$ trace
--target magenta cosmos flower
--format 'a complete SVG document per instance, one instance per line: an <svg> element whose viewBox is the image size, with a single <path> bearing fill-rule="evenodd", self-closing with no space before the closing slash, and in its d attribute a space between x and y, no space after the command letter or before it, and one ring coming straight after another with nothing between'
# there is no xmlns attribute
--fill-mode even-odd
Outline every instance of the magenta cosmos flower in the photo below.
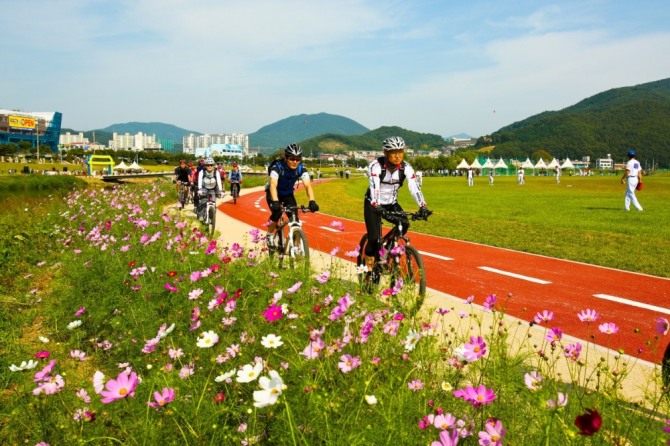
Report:
<svg viewBox="0 0 670 446"><path fill-rule="evenodd" d="M472 336L470 338L470 342L464 344L463 349L463 355L468 362L472 362L482 357L486 354L487 350L486 351L487 346L483 338L480 336L476 337Z"/></svg>
<svg viewBox="0 0 670 446"><path fill-rule="evenodd" d="M275 304L271 304L265 311L263 315L268 322L273 322L282 318L283 316L281 306Z"/></svg>
<svg viewBox="0 0 670 446"><path fill-rule="evenodd" d="M104 397L100 402L107 404L126 397L129 396L134 396L134 390L137 384L137 374L134 372L127 373L124 371L118 375L116 380L109 380L105 385L106 390L103 390L99 393Z"/></svg>
<svg viewBox="0 0 670 446"><path fill-rule="evenodd" d="M468 386L463 389L459 389L454 392L455 397L464 399L464 400L469 402L476 408L484 404L491 404L496 397L493 389L488 389L483 384L478 387Z"/></svg>
<svg viewBox="0 0 670 446"><path fill-rule="evenodd" d="M586 409L586 413L577 416L574 423L580 430L579 434L587 436L591 436L599 430L602 424L602 417L596 409Z"/></svg>
<svg viewBox="0 0 670 446"><path fill-rule="evenodd" d="M168 403L172 402L175 398L176 392L175 394L175 389L171 388L163 388L161 393L157 391L153 393L155 402L149 401L148 404L150 407L155 408L166 406Z"/></svg>

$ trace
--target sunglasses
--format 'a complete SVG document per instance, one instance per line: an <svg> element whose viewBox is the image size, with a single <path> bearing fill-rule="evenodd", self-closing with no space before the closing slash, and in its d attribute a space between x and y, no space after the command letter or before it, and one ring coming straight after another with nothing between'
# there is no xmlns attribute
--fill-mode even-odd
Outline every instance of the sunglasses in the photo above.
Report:
<svg viewBox="0 0 670 446"><path fill-rule="evenodd" d="M297 162L301 161L301 157L289 157L288 160L293 162Z"/></svg>

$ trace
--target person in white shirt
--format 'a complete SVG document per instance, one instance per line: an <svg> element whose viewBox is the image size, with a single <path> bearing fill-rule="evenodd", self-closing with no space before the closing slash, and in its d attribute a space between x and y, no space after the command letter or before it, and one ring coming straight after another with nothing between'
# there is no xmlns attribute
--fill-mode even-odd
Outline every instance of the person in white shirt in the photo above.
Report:
<svg viewBox="0 0 670 446"><path fill-rule="evenodd" d="M560 178L561 170L559 166L556 166L555 170L555 174L556 184L560 184Z"/></svg>
<svg viewBox="0 0 670 446"><path fill-rule="evenodd" d="M624 205L626 211L630 211L630 204L632 203L635 208L639 211L643 210L635 195L635 191L641 181L642 175L642 170L639 161L635 158L637 153L633 150L631 150L627 153L629 160L626 165L626 170L621 180L622 184L627 183Z"/></svg>
<svg viewBox="0 0 670 446"><path fill-rule="evenodd" d="M519 168L518 173L518 185L523 185L525 184L524 177L524 170L523 168Z"/></svg>
<svg viewBox="0 0 670 446"><path fill-rule="evenodd" d="M400 137L390 137L383 141L384 156L372 161L368 167L369 186L366 192L364 203L364 217L368 238L365 251L367 266L371 272L376 258L379 259L379 252L382 235L382 217L394 224L400 218L402 218L403 234L409 229L409 222L408 217L388 217L384 216L385 211L398 212L404 211L397 201L398 191L406 179L410 194L419 207L419 212L425 220L431 213L427 208L419 185L416 180L415 172L411 165L404 161L405 140Z"/></svg>
<svg viewBox="0 0 670 446"><path fill-rule="evenodd" d="M468 186L473 186L474 184L474 172L473 168L469 168L467 175Z"/></svg>

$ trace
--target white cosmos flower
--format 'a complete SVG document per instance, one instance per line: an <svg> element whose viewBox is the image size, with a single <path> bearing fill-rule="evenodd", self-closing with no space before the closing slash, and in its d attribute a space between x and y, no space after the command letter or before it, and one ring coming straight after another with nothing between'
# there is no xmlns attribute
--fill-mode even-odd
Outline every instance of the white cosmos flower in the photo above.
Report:
<svg viewBox="0 0 670 446"><path fill-rule="evenodd" d="M41 336L38 338L41 342L45 343L49 343L50 341L47 337Z"/></svg>
<svg viewBox="0 0 670 446"><path fill-rule="evenodd" d="M464 362L469 362L467 358L466 353L465 347L466 346L462 345L454 349L454 354L459 361Z"/></svg>
<svg viewBox="0 0 670 446"><path fill-rule="evenodd" d="M14 372L32 369L36 367L38 364L38 362L32 359L28 361L22 361L20 365L16 366L15 364L11 364L9 367L10 371Z"/></svg>
<svg viewBox="0 0 670 446"><path fill-rule="evenodd" d="M105 378L104 374L100 371L96 371L94 374L93 378L93 382L94 390L97 394L99 394L104 390Z"/></svg>
<svg viewBox="0 0 670 446"><path fill-rule="evenodd" d="M276 348L282 345L283 345L283 341L281 341L281 336L277 336L273 334L268 334L267 336L263 336L261 342L262 345L267 348Z"/></svg>
<svg viewBox="0 0 670 446"><path fill-rule="evenodd" d="M201 348L209 348L215 345L219 340L219 336L215 332L210 330L211 331L204 332L199 335L198 341L196 345Z"/></svg>
<svg viewBox="0 0 670 446"><path fill-rule="evenodd" d="M220 383L226 381L230 378L236 373L234 369L216 377L215 380L215 381Z"/></svg>
<svg viewBox="0 0 670 446"><path fill-rule="evenodd" d="M80 320L75 320L68 324L67 327L68 330L72 330L82 325L82 321Z"/></svg>
<svg viewBox="0 0 670 446"><path fill-rule="evenodd" d="M254 406L260 408L275 404L279 396L286 387L283 382L277 371L271 370L269 373L269 378L265 376L259 378L259 385L264 390L254 391L253 395L254 401Z"/></svg>
<svg viewBox="0 0 670 446"><path fill-rule="evenodd" d="M174 323L170 325L170 326L163 330L162 327L159 330L157 336L159 339L163 339L164 338L175 329L175 325Z"/></svg>
<svg viewBox="0 0 670 446"><path fill-rule="evenodd" d="M251 364L244 365L242 369L237 372L237 382L244 383L252 382L257 379L261 372L263 367L262 363L257 363Z"/></svg>
<svg viewBox="0 0 670 446"><path fill-rule="evenodd" d="M419 333L413 330L410 330L407 335L406 339L405 340L405 349L406 351L410 351L414 350L414 349L420 338L420 337Z"/></svg>
<svg viewBox="0 0 670 446"><path fill-rule="evenodd" d="M377 399L374 395L365 395L364 397L366 401L369 405L373 405L377 404L378 400Z"/></svg>

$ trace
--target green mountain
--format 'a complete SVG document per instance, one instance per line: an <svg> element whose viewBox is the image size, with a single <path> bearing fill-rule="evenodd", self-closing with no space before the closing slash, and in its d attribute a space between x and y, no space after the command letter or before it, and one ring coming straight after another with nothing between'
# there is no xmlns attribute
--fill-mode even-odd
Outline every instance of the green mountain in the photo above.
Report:
<svg viewBox="0 0 670 446"><path fill-rule="evenodd" d="M654 164L663 168L670 166L670 78L635 86L612 89L595 95L562 110L544 112L502 128L487 137L480 138L477 147L495 145L491 157L520 158L531 156L539 150L543 150L558 158L579 159L584 156L590 156L592 162L609 154L618 162L622 162L628 150L635 149L643 166L650 167Z"/></svg>
<svg viewBox="0 0 670 446"><path fill-rule="evenodd" d="M266 152L271 152L277 148L285 146L293 142L299 142L316 136L325 134L348 135L360 135L370 130L360 124L346 117L323 113L309 115L303 114L286 118L264 127L253 133L249 134L249 143L251 147L261 147Z"/></svg>
<svg viewBox="0 0 670 446"><path fill-rule="evenodd" d="M324 153L343 153L351 151L377 151L381 149L381 144L383 140L391 136L400 136L404 138L408 146L419 151L428 151L434 149L438 149L444 146L445 141L440 135L424 133L420 133L393 126L385 126L357 136L328 134L321 135L300 142L303 152L311 156L315 156Z"/></svg>

